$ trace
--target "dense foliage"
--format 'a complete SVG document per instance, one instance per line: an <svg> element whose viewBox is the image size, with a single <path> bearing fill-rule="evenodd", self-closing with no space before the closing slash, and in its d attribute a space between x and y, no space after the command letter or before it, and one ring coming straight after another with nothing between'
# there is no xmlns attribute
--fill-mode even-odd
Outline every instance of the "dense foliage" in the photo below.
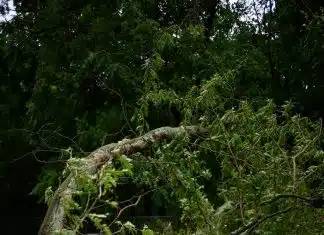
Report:
<svg viewBox="0 0 324 235"><path fill-rule="evenodd" d="M154 234L322 234L324 198L323 191L324 165L322 123L324 108L321 102L324 98L323 86L324 50L324 7L322 2L293 0L213 1L209 0L155 1L151 0L93 1L53 0L49 1L1 0L0 11L4 18L0 23L0 111L0 137L2 206L6 221L3 230L7 234L36 234L45 213L46 202L50 202L53 192L66 176L65 172L74 172L80 189L73 202L68 202L66 210L71 228L83 233L101 230L108 234L126 232ZM138 136L159 126L199 125L212 129L212 135L208 137L179 136L171 141L157 144L150 149L131 156L120 156L112 165L105 165L95 177L80 171L80 161L92 151L102 145ZM12 11L11 6L16 10L12 19L6 19ZM26 226L13 226L23 222Z"/></svg>

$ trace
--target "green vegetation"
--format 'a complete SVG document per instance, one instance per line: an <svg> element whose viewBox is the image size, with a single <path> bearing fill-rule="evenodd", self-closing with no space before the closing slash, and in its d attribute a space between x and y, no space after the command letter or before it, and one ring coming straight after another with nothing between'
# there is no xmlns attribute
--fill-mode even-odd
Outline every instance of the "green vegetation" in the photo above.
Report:
<svg viewBox="0 0 324 235"><path fill-rule="evenodd" d="M32 1L14 0L16 14L12 19L0 21L0 165L1 207L5 216L3 230L5 234L36 234L45 216L47 206L54 204L58 194L64 206L64 220L50 218L55 227L65 226L58 234L86 234L96 232L107 234L299 234L322 234L324 230L324 148L322 119L324 115L324 78L324 3L312 1L282 0L220 1L202 0L160 1L150 0L94 1L70 0ZM169 132L156 134L148 145L136 141L138 136L149 136L155 129L166 126L177 127L168 139ZM104 145L108 145L104 161L94 167L99 158L92 158L90 153ZM1 0L0 13L6 18L11 11L11 1ZM198 126L205 129L191 129L187 126Z"/></svg>

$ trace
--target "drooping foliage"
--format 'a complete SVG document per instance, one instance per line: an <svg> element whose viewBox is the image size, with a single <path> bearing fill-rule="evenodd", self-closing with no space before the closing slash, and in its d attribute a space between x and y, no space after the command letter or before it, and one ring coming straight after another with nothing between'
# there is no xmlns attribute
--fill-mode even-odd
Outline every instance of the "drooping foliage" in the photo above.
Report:
<svg viewBox="0 0 324 235"><path fill-rule="evenodd" d="M1 200L9 221L30 218L31 233L36 233L44 213L45 205L37 205L35 197L27 194L37 195L40 202L50 199L51 192L63 179L62 172L68 159L75 161L99 146L126 138L132 138L160 126L199 125L212 128L213 136L195 139L181 136L170 143L163 143L133 158L131 176L123 178L115 168L101 171L108 183L119 185L109 194L114 200L102 210L81 214L72 210L71 219L73 226L81 226L79 218L86 215L98 229L106 230L110 220L112 232L121 229L141 229L146 225L155 232L165 230L174 233L201 233L238 234L246 232L277 234L320 234L321 230L322 166L321 124L317 120L323 116L322 98L323 54L323 3L311 1L254 0L249 2L241 1L155 1L151 0L139 1L42 1L2 0L0 12L5 18L0 22L0 102L1 186L4 190ZM115 214L116 204L143 193L137 205L125 211L115 220L111 213L105 220L101 218L107 211ZM95 182L79 181L83 194L75 200L82 206L87 206L87 192L98 193ZM12 233L21 233L20 228L10 226ZM86 231L94 228L89 225L79 229ZM14 9L16 13L11 20L7 19ZM118 172L114 176L110 170Z"/></svg>

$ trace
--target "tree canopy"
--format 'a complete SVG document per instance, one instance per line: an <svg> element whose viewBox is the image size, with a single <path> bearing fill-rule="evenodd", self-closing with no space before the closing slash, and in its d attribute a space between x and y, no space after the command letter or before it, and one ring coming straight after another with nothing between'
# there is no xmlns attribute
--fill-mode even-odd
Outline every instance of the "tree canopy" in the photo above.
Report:
<svg viewBox="0 0 324 235"><path fill-rule="evenodd" d="M65 234L85 234L93 232L108 234L320 234L323 230L324 202L324 165L322 119L324 115L323 99L324 49L324 4L319 1L279 0L224 1L198 0L149 0L91 1L53 0L49 1L1 0L0 5L1 20L0 25L0 137L2 205L5 219L3 230L5 234L38 233L47 209L59 198L65 219L60 227L58 216L50 220ZM163 138L156 134L154 141L137 151L123 151L126 145L153 134L155 130L176 130L169 139L169 132L163 132ZM89 168L93 151L103 146L111 146L106 153L113 158ZM191 126L208 130L208 135L192 131ZM15 11L11 19L6 18Z"/></svg>

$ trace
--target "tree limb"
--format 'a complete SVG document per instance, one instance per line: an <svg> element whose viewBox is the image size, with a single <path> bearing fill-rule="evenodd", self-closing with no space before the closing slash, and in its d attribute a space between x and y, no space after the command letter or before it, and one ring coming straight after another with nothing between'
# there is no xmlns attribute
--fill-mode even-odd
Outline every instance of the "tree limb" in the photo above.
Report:
<svg viewBox="0 0 324 235"><path fill-rule="evenodd" d="M86 157L85 168L89 174L95 174L104 164L108 164L113 157L117 155L130 155L141 150L146 149L156 142L172 138L179 134L187 132L189 135L204 136L208 136L211 130L197 126L186 126L184 127L162 127L151 131L139 137L132 139L125 139L121 141L103 146L99 148ZM65 217L64 208L64 202L72 198L73 193L76 191L76 186L73 174L70 174L59 187L56 191L50 204L47 211L38 233L40 235L48 235L63 229Z"/></svg>

